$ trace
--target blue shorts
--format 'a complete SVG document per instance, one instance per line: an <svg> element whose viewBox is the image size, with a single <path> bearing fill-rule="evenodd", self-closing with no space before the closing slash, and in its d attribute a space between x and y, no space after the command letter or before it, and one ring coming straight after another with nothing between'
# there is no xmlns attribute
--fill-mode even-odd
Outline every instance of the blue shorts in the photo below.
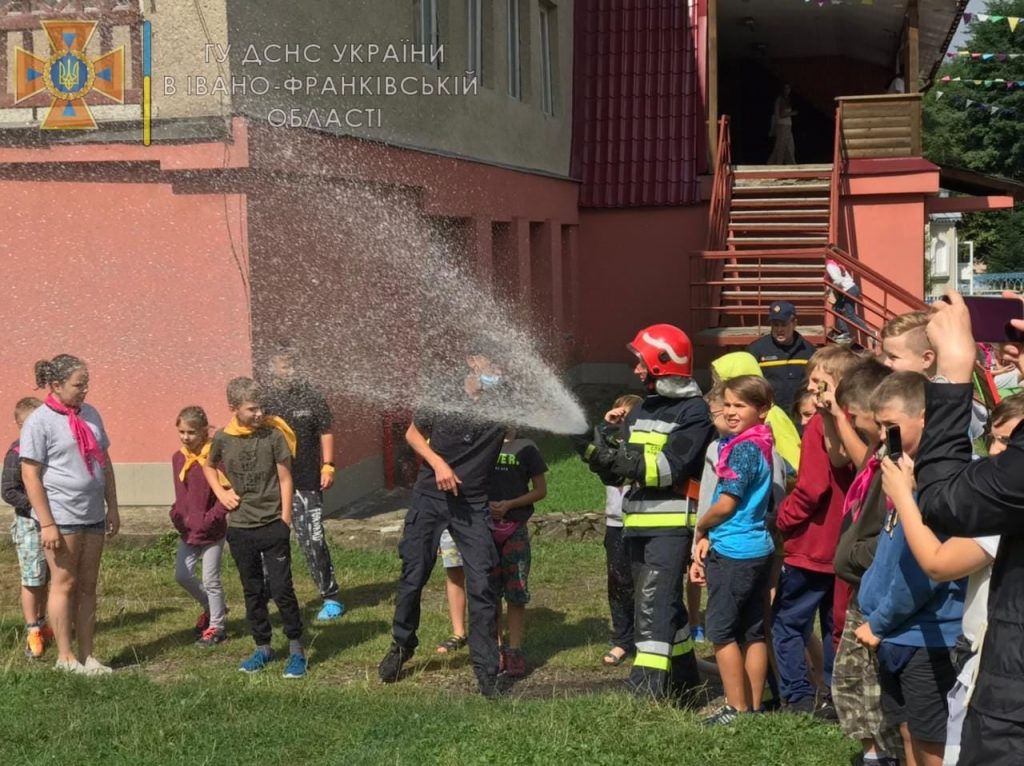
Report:
<svg viewBox="0 0 1024 766"><path fill-rule="evenodd" d="M102 535L106 534L107 524L105 520L100 522L89 524L68 524L66 525L58 524L57 528L60 534L64 536L79 534Z"/></svg>

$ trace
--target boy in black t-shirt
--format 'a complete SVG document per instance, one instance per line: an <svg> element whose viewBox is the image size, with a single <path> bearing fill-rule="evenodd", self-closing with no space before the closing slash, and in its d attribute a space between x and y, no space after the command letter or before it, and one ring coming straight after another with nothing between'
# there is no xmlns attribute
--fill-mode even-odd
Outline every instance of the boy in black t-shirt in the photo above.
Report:
<svg viewBox="0 0 1024 766"><path fill-rule="evenodd" d="M393 644L377 669L381 680L388 684L399 680L403 664L414 655L418 642L421 593L433 569L442 531L448 527L461 553L466 574L469 615L469 650L481 693L490 698L498 693L497 592L490 577L499 560L489 526L489 493L492 471L503 443L504 427L472 415L500 393L502 387L501 372L485 355L467 356L468 373L464 382L465 395L473 402L468 414L417 413L406 433L406 441L423 460L398 548L402 562L393 623Z"/></svg>
<svg viewBox="0 0 1024 766"><path fill-rule="evenodd" d="M491 482L490 507L493 520L493 536L499 552L500 562L497 572L501 587L500 592L508 606L507 621L509 638L503 647L503 663L505 671L510 677L522 677L526 672L526 664L522 649L526 606L529 601L528 578L531 560L531 553L527 522L534 512L534 504L546 497L547 489L545 475L547 467L538 448L532 440L515 438L515 432L510 430L498 456ZM499 605L499 620L502 613Z"/></svg>
<svg viewBox="0 0 1024 766"><path fill-rule="evenodd" d="M292 466L294 485L293 510L293 529L309 571L324 603L317 616L317 622L333 622L344 614L344 606L339 597L339 589L323 525L323 495L334 483L335 467L333 462L334 438L331 432L332 414L323 393L312 383L299 375L296 368L296 350L286 346L278 349L270 358L270 378L265 389L264 410L266 414L282 417L295 433L297 444Z"/></svg>

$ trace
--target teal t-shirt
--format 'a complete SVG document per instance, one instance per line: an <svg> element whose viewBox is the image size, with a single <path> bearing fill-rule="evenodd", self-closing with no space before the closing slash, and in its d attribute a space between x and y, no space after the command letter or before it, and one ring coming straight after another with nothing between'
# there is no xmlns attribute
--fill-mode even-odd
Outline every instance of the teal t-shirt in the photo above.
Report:
<svg viewBox="0 0 1024 766"><path fill-rule="evenodd" d="M711 548L722 556L734 559L751 559L765 557L774 551L774 545L766 523L766 518L772 491L772 474L771 467L755 444L749 441L744 441L736 446L729 455L727 464L736 476L731 479L720 478L712 500L713 505L725 492L738 500L737 510L727 520L710 530L709 537ZM728 441L723 440L721 450Z"/></svg>

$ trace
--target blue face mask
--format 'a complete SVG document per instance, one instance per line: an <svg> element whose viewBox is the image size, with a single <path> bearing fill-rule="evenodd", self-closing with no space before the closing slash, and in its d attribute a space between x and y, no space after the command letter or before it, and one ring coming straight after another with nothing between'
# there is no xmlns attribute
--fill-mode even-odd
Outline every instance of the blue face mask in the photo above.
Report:
<svg viewBox="0 0 1024 766"><path fill-rule="evenodd" d="M480 374L479 379L481 387L486 390L496 388L502 381L502 376L495 374Z"/></svg>

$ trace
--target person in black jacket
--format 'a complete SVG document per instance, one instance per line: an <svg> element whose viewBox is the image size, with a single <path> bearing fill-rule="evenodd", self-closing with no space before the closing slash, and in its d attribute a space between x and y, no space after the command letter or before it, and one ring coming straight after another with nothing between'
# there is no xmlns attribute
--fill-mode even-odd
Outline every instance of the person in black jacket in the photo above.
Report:
<svg viewBox="0 0 1024 766"><path fill-rule="evenodd" d="M925 429L916 462L918 502L925 523L937 532L958 536L1003 535L992 573L987 633L984 641L976 687L963 728L960 766L1013 764L1024 762L1024 511L1024 428L1015 428L1004 452L994 457L972 462L972 446L968 433L971 416L973 389L971 381L976 354L969 313L960 295L949 293L949 303L937 303L927 333L938 354L938 378L928 385ZM1018 329L1024 330L1024 322L1014 322Z"/></svg>
<svg viewBox="0 0 1024 766"><path fill-rule="evenodd" d="M797 331L797 315L795 305L786 301L775 301L769 305L770 333L749 344L747 351L755 357L765 377L772 384L776 404L787 413L791 412L797 392L804 387L808 361L817 349Z"/></svg>

